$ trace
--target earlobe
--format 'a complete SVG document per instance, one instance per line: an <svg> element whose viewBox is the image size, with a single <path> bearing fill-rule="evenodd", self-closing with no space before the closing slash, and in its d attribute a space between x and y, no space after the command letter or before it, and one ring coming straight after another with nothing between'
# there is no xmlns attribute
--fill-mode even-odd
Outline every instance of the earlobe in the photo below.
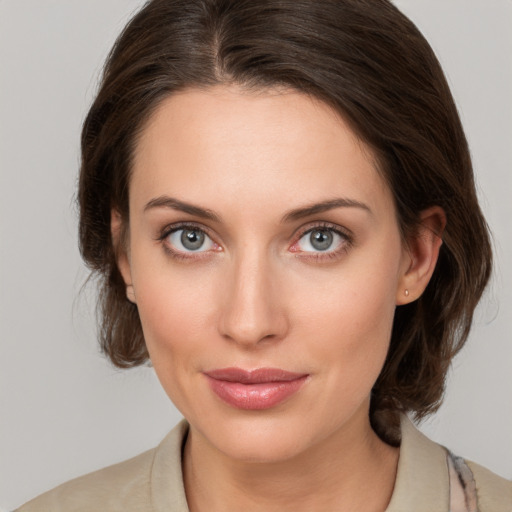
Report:
<svg viewBox="0 0 512 512"><path fill-rule="evenodd" d="M397 291L396 304L401 305L412 302L421 296L428 284L435 269L442 243L442 236L446 223L446 216L444 211L441 207L435 206L421 212L419 225L415 233L409 237L407 247L403 249L407 253L404 259L404 267Z"/></svg>
<svg viewBox="0 0 512 512"><path fill-rule="evenodd" d="M123 234L123 222L121 214L116 209L112 209L111 214L111 232L112 242L115 252L117 265L125 283L126 287L126 296L129 301L135 304L136 300L132 279L127 243Z"/></svg>
<svg viewBox="0 0 512 512"><path fill-rule="evenodd" d="M133 285L129 284L131 285L126 285L126 296L128 300L134 304L136 304L136 300L135 293Z"/></svg>

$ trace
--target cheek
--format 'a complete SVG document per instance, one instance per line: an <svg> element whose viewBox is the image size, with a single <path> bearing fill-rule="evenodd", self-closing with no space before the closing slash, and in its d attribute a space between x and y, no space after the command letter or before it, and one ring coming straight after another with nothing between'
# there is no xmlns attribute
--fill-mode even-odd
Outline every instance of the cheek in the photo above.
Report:
<svg viewBox="0 0 512 512"><path fill-rule="evenodd" d="M388 351L395 309L395 302L398 270L395 259L390 258L389 262L365 262L361 261L326 279L314 288L315 292L305 293L305 287L300 300L301 308L296 317L296 324L300 324L299 330L303 336L312 360L321 360L330 371L328 378L357 394L369 392L381 370ZM315 340L308 344L306 340Z"/></svg>
<svg viewBox="0 0 512 512"><path fill-rule="evenodd" d="M215 302L210 295L208 287L203 285L204 281L196 274L193 279L189 279L181 273L172 271L155 276L150 272L146 272L136 283L138 309L149 349L156 353L161 350L178 351L184 346L191 350L194 346L194 340L204 337L213 314L213 306Z"/></svg>
<svg viewBox="0 0 512 512"><path fill-rule="evenodd" d="M209 331L212 301L208 297L203 287L191 286L174 276L155 280L148 275L146 279L142 279L137 290L138 307L147 348L155 372L163 388L171 400L184 416L190 417L190 405L194 403L193 389L190 385L194 380L205 352L204 340L210 338Z"/></svg>
<svg viewBox="0 0 512 512"><path fill-rule="evenodd" d="M302 280L296 288L301 291L300 298L295 297L296 303L300 305L300 315L296 318L309 319L305 324L317 329L336 332L339 337L360 342L360 338L367 339L371 332L378 337L388 338L395 309L396 290L398 279L398 270L396 259L390 258L389 262L380 260L380 264L373 258L369 261L358 260L331 274L325 274L320 280L316 273L302 273ZM384 335L378 336L378 332Z"/></svg>
<svg viewBox="0 0 512 512"><path fill-rule="evenodd" d="M339 297L339 301L333 301L335 308L332 304L322 310L316 311L318 320L304 325L303 332L308 339L317 339L318 345L313 348L317 356L321 355L322 359L328 361L332 359L339 362L345 374L354 372L355 376L367 373L379 373L387 353L390 337L394 314L394 307L391 301L365 293L354 293L347 296ZM311 312L314 319L315 312Z"/></svg>
<svg viewBox="0 0 512 512"><path fill-rule="evenodd" d="M376 299L372 294L353 292L348 299L338 302L337 306L325 311L323 329L325 336L318 340L318 344L311 355L317 361L324 387L328 392L314 399L319 401L315 406L320 408L330 418L329 422L334 426L350 417L364 404L368 407L371 391L383 367L387 355L394 312L394 307L389 305L389 301ZM314 336L314 332L310 331L310 336Z"/></svg>
<svg viewBox="0 0 512 512"><path fill-rule="evenodd" d="M210 338L212 324L214 300L211 295L211 277L207 267L197 268L174 265L162 251L155 251L153 247L145 250L141 243L132 253L131 267L134 287L136 292L137 304L146 343L154 369L164 388L175 402L180 402L176 393L181 393L181 383L187 375L191 375L197 368L202 349L201 340Z"/></svg>

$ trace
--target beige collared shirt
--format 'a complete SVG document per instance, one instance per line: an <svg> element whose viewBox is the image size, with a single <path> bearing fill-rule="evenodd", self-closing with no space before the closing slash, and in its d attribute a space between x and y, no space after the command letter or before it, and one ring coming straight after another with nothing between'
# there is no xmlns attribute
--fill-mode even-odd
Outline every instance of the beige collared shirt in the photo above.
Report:
<svg viewBox="0 0 512 512"><path fill-rule="evenodd" d="M66 483L44 494L19 508L17 512L189 512L184 489L181 467L181 448L188 429L188 424L182 420L157 447L126 461L89 474ZM446 449L430 440L417 430L410 420L404 416L402 422L402 437L396 482L392 497L386 512L512 512L512 483L473 463L449 456ZM478 503L472 502L471 496L475 489Z"/></svg>

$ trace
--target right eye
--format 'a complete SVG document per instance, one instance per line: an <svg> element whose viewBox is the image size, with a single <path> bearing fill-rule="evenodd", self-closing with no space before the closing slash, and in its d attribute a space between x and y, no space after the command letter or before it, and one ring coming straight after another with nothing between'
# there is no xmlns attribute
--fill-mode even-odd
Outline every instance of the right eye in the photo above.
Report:
<svg viewBox="0 0 512 512"><path fill-rule="evenodd" d="M166 236L166 240L171 249L178 252L187 253L199 253L208 251L213 249L216 245L206 233L200 229L192 226L190 227L181 227L173 230Z"/></svg>

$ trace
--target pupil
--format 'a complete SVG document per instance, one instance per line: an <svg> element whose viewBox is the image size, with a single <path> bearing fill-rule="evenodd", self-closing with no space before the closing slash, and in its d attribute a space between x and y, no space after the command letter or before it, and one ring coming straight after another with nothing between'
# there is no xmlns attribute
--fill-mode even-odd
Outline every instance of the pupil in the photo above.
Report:
<svg viewBox="0 0 512 512"><path fill-rule="evenodd" d="M311 233L310 240L312 246L316 249L322 251L329 249L332 244L333 240L333 236L331 232L324 230L318 230Z"/></svg>
<svg viewBox="0 0 512 512"><path fill-rule="evenodd" d="M183 230L181 237L181 242L186 249L191 250L197 250L203 245L204 241L204 233L199 231L187 230Z"/></svg>

